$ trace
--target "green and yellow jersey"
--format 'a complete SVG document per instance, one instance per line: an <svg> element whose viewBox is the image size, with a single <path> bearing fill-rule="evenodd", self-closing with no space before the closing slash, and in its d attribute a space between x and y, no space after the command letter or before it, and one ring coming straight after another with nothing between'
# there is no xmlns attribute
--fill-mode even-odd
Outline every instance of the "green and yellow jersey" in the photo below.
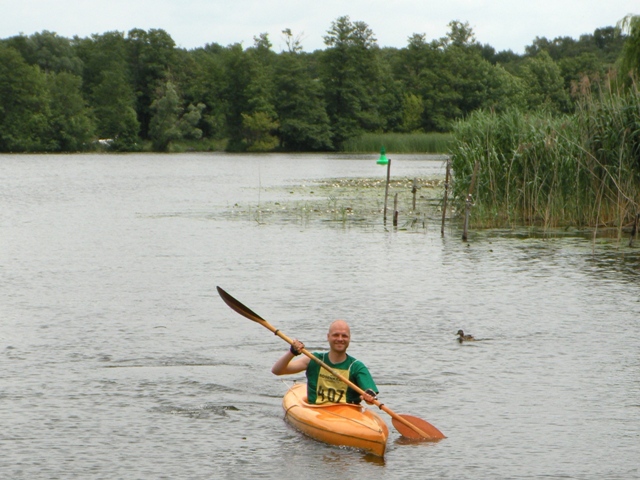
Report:
<svg viewBox="0 0 640 480"><path fill-rule="evenodd" d="M306 369L308 402L312 404L333 403L351 403L356 404L360 403L360 395L346 384L326 370L315 361L311 361ZM333 364L329 359L328 352L314 352L313 354L334 370L363 390L370 389L378 393L378 389L367 368L362 362L348 355L346 360L338 364Z"/></svg>

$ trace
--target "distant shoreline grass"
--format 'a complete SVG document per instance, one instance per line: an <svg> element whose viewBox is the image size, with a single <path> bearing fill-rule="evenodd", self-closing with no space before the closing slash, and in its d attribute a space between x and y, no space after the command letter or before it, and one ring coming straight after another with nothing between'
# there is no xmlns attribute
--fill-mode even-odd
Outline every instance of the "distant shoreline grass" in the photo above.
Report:
<svg viewBox="0 0 640 480"><path fill-rule="evenodd" d="M366 133L354 138L348 140L343 144L342 151L349 153L367 153L379 151L383 145L388 152L399 153L430 153L437 154L448 153L454 139L453 134L432 132L433 133Z"/></svg>
<svg viewBox="0 0 640 480"><path fill-rule="evenodd" d="M382 146L390 153L444 154L449 153L453 146L454 138L453 133L366 133L348 140L343 145L339 152L346 153L366 153L379 152ZM181 139L170 143L167 153L206 152L222 152L226 151L228 139L205 139L193 140ZM154 152L150 141L142 141L139 146L139 151L146 152ZM93 150L99 152L106 152L111 151L110 147L95 144ZM271 152L281 151L277 149Z"/></svg>

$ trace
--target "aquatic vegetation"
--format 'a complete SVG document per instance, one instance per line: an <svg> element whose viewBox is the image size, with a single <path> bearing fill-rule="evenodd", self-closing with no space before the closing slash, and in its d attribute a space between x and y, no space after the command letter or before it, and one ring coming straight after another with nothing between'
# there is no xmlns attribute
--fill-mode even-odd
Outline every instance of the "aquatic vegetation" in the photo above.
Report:
<svg viewBox="0 0 640 480"><path fill-rule="evenodd" d="M270 189L279 199L274 201L243 205L237 203L226 213L230 218L250 219L259 223L291 223L308 224L312 222L319 222L344 226L351 225L369 226L383 223L384 178L335 178L321 180L311 184ZM427 223L439 221L440 215L438 209L442 198L444 179L416 178L419 190L416 200L416 210L413 209L413 178L395 178L390 181L390 190L393 194L398 193L399 229L409 230L426 229ZM390 212L394 206L392 201L388 207Z"/></svg>
<svg viewBox="0 0 640 480"><path fill-rule="evenodd" d="M545 229L564 226L589 227L623 226L633 220L640 207L640 95L636 84L629 90L619 90L610 82L593 86L586 82L581 86L578 108L574 114L558 116L543 111L527 112L512 110L499 114L491 112L475 112L464 122L457 124L455 131L455 142L451 150L454 175L453 194L459 208L463 205L469 188L475 162L480 163L475 191L472 225L476 227L511 227L519 225L541 226Z"/></svg>

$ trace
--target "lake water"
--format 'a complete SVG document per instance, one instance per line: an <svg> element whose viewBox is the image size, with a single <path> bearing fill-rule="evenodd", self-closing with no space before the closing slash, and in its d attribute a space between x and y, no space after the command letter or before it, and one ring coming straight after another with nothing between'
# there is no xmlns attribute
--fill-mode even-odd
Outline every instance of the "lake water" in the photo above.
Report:
<svg viewBox="0 0 640 480"><path fill-rule="evenodd" d="M0 155L0 479L205 479L506 478L640 479L640 250L611 240L593 242L583 237L534 238L508 231L472 232L466 244L455 226L448 226L443 237L436 220L418 229L395 230L377 222L364 224L255 215L261 205L291 202L299 187L328 178L385 176L374 156L185 154L179 155ZM402 441L383 412L392 432L384 461L309 440L284 423L280 400L292 378L271 376L270 366L289 347L267 330L231 311L216 294L217 284L290 336L302 339L311 350L324 348L328 322L339 317L351 322L351 354L367 363L381 390L380 400L396 412L417 415L438 427L449 437L439 443L411 444ZM393 156L392 176L442 177L443 161L428 157ZM454 337L459 328L484 340L460 345Z"/></svg>

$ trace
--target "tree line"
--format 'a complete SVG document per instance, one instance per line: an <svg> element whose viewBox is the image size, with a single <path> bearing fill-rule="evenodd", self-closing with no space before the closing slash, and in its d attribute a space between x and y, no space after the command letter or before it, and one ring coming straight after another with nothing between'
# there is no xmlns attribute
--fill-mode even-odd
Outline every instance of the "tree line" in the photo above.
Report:
<svg viewBox="0 0 640 480"><path fill-rule="evenodd" d="M446 36L428 42L424 34L411 34L405 48L380 47L369 25L345 16L337 18L323 37L326 49L304 53L300 38L287 29L282 32L286 48L277 54L267 34L256 35L253 46L209 44L192 50L180 49L164 29L118 31L71 39L46 31L28 36L20 35L0 40L0 152L60 152L89 150L103 143L115 151L170 150L174 142L191 140L203 145L223 145L227 151L339 151L344 142L367 132L450 132L455 122L478 110L498 112L514 109L570 113L577 107L573 93L582 78L604 78L621 60L627 35L618 27L601 28L580 37L536 38L522 55L478 43L468 23L452 21Z"/></svg>

